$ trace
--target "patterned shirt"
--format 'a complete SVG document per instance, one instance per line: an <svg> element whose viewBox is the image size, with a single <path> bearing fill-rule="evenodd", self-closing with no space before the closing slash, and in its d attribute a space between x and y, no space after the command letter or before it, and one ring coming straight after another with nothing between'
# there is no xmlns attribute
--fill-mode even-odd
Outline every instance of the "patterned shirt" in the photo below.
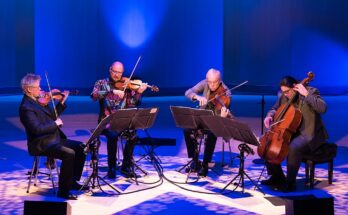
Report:
<svg viewBox="0 0 348 215"><path fill-rule="evenodd" d="M107 78L96 81L91 96L94 101L99 101L100 108L98 122L99 122L106 116L110 114L119 109L126 108L134 108L140 105L141 99L142 94L132 90L128 89L125 90L125 94L123 99L113 93L113 90L115 90L115 82L110 78Z"/></svg>

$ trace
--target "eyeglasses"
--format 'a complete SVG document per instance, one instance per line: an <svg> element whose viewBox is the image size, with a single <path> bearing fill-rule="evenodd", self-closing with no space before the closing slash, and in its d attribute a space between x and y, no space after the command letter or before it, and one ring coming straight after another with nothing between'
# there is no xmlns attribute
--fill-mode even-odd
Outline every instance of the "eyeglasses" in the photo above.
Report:
<svg viewBox="0 0 348 215"><path fill-rule="evenodd" d="M217 84L221 81L219 80L215 81L207 81L208 84Z"/></svg>
<svg viewBox="0 0 348 215"><path fill-rule="evenodd" d="M291 90L291 88L288 89L281 92L284 94L288 94Z"/></svg>
<svg viewBox="0 0 348 215"><path fill-rule="evenodd" d="M40 86L27 86L29 87L38 89L42 89L41 88Z"/></svg>
<svg viewBox="0 0 348 215"><path fill-rule="evenodd" d="M120 71L116 71L111 69L110 72L114 74L122 74L124 73Z"/></svg>

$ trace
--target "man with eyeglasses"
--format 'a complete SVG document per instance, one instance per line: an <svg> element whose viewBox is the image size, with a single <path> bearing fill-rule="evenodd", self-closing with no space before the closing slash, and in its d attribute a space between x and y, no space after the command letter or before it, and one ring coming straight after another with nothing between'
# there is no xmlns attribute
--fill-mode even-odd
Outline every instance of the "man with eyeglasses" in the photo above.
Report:
<svg viewBox="0 0 348 215"><path fill-rule="evenodd" d="M285 76L280 82L280 91L278 94L278 99L275 104L267 114L264 120L264 124L266 128L270 128L274 116L278 108L283 104L287 103L290 98L296 96L292 104L302 112L302 119L299 127L292 139L289 145L289 153L287 159L287 178L284 174L280 165L266 163L268 172L271 177L267 180L260 181L262 185L280 185L284 192L290 192L296 190L296 179L303 155L317 149L326 142L328 136L320 115L326 113L327 106L317 89L309 86L306 87L300 83L294 78L290 76Z"/></svg>
<svg viewBox="0 0 348 215"><path fill-rule="evenodd" d="M140 105L142 93L146 90L147 86L143 84L136 90L125 89L120 89L116 88L116 82L122 80L124 69L123 63L116 61L110 66L109 71L109 77L96 81L91 96L94 101L99 101L99 108L100 106L99 114L98 123L104 118L108 115L119 109L124 108L132 108L136 107ZM108 168L107 178L114 179L116 176L116 157L117 149L118 133L109 129L105 129L103 132L107 139ZM123 159L121 171L127 177L136 177L131 169L132 159L135 142L127 142L124 149L123 155Z"/></svg>
<svg viewBox="0 0 348 215"><path fill-rule="evenodd" d="M63 121L58 116L65 110L66 106L65 102L68 96L68 92L63 92L64 95L61 101L56 105L56 109L58 117L50 110L49 105L43 106L37 102L40 95L40 84L41 76L33 74L28 74L22 78L21 85L24 95L19 108L19 112L20 120L24 127L27 135L27 142L29 154L35 156L46 156L62 160L59 177L59 188L57 196L65 199L76 200L76 196L70 193L71 188L72 190L88 189L88 186L83 187L76 181L79 181L82 174L85 157L83 144L79 141L69 140L59 127L63 125Z"/></svg>
<svg viewBox="0 0 348 215"><path fill-rule="evenodd" d="M208 101L209 95L218 89L221 85L226 91L229 98L231 95L229 90L227 86L222 82L221 78L221 74L219 70L212 68L206 73L206 79L201 81L193 87L189 89L185 92L185 96L189 99L193 101L198 101L201 108L205 109L207 105ZM193 170L194 171L199 170L198 175L203 177L207 176L208 172L208 166L209 162L211 162L215 147L217 138L213 133L207 131L207 138L205 144L204 155L202 165L197 167L192 166L187 169L187 171ZM185 141L187 149L188 157L193 158L198 147L193 135L194 131L191 129L184 129L184 133ZM213 111L222 117L227 117L230 113L227 107L223 107L218 111ZM194 165L194 163L191 164Z"/></svg>

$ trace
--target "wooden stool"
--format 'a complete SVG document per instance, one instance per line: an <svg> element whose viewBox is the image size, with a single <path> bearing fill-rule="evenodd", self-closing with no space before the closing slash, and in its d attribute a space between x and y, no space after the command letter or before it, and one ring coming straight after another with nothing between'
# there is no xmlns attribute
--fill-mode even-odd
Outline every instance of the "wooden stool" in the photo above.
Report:
<svg viewBox="0 0 348 215"><path fill-rule="evenodd" d="M306 184L307 184L309 180L310 185L310 189L314 187L314 181L315 165L317 164L328 163L328 178L329 184L332 184L333 176L333 159L335 158L337 151L337 145L333 143L326 143L321 146L315 151L311 153L304 156L302 160L305 164L305 170Z"/></svg>

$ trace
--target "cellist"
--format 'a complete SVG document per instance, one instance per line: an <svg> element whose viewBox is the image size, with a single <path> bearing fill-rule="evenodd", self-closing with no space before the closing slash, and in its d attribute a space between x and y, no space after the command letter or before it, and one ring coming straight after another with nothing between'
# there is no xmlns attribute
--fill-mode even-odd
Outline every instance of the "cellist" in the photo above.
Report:
<svg viewBox="0 0 348 215"><path fill-rule="evenodd" d="M142 94L148 87L144 84L140 85L137 90L126 89L125 91L123 88L118 89L115 84L123 79L124 67L122 63L116 60L109 68L109 77L96 81L91 96L94 101L99 101L100 110L99 113L98 123L107 115L121 108L130 108L137 107L140 103ZM116 175L116 157L117 147L118 133L109 129L105 129L103 132L107 139L108 168L107 177L113 179ZM130 165L133 153L135 143L126 143L123 155L122 172L127 177L134 177L133 173L130 168ZM121 106L125 103L124 107Z"/></svg>
<svg viewBox="0 0 348 215"><path fill-rule="evenodd" d="M269 129L272 124L274 115L279 107L295 95L292 105L300 110L302 114L302 118L301 123L291 140L289 146L289 150L287 158L287 176L286 178L279 163L279 165L266 162L268 173L271 177L267 180L260 181L262 185L274 185L279 186L285 192L290 192L296 190L296 177L304 154L315 150L323 144L325 143L328 136L320 115L326 113L327 105L316 88L305 86L297 81L296 79L290 76L286 76L280 80L280 91L278 94L278 98L275 104L267 114L264 120L264 126Z"/></svg>
<svg viewBox="0 0 348 215"><path fill-rule="evenodd" d="M199 102L201 108L205 108L208 106L210 106L216 114L222 117L227 117L230 113L228 108L230 102L230 98L231 94L227 86L222 82L221 78L221 74L219 70L212 68L206 73L206 78L198 83L193 87L189 89L185 92L185 96L189 99L194 101L195 100ZM207 139L205 144L204 155L203 161L201 167L190 167L194 170L200 169L197 175L204 177L208 174L208 163L212 160L212 156L215 148L217 137L210 132L208 132ZM212 107L213 105L208 104L209 98L215 92L221 89L226 92L223 96L229 101L227 107L223 106L219 109ZM187 148L188 157L193 158L194 154L197 149L197 146L192 136L192 129L184 129L184 135Z"/></svg>

